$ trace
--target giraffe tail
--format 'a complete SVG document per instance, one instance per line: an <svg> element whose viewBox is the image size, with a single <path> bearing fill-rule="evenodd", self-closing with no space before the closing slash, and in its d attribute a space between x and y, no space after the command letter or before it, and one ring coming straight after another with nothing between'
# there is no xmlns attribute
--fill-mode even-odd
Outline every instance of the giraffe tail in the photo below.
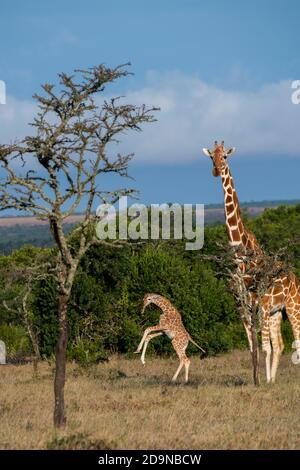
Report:
<svg viewBox="0 0 300 470"><path fill-rule="evenodd" d="M201 347L190 337L189 338L190 342L192 343L197 347L204 353L206 353L206 351Z"/></svg>

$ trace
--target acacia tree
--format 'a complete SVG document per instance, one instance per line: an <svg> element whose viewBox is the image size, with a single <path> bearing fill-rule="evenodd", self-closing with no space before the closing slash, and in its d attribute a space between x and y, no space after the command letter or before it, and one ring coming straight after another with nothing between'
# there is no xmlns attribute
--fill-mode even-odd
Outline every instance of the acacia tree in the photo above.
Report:
<svg viewBox="0 0 300 470"><path fill-rule="evenodd" d="M0 161L1 169L0 192L1 210L11 209L23 211L42 220L47 220L57 247L56 274L58 290L58 318L59 328L56 352L56 366L54 382L54 427L63 427L66 422L64 399L64 390L66 371L66 353L68 338L68 304L77 269L84 255L92 245L100 245L109 242L96 238L95 230L91 230L95 217L94 210L96 205L104 202L113 204L122 196L132 193L132 189L124 188L106 192L99 186L101 180L100 176L109 173L114 173L122 177L128 177L128 164L133 155L116 153L116 145L119 135L129 130L140 131L142 123L150 123L154 121L153 113L158 108L148 108L144 105L138 106L124 103L120 97L100 101L97 95L105 90L106 86L129 74L127 64L112 69L99 65L87 70L75 70L73 76L63 73L59 74L59 85L43 84L43 94L33 96L38 106L38 111L32 123L34 134L16 143L0 146ZM64 220L79 210L84 214L76 230L76 247L72 238L65 235L63 228Z"/></svg>
<svg viewBox="0 0 300 470"><path fill-rule="evenodd" d="M290 260L287 255L287 246L275 253L269 254L256 255L255 264L252 263L253 257L253 251L249 249L237 247L230 247L226 244L216 244L221 251L219 255L200 255L200 258L214 261L221 270L216 272L216 274L222 274L228 277L229 281L229 287L235 299L238 312L242 321L249 327L251 334L251 353L253 373L253 381L256 386L260 386L259 365L259 350L258 335L261 331L264 324L264 320L261 315L261 305L263 297L278 278L283 275L288 275L291 270ZM241 256L246 270L240 270ZM239 258L234 257L238 249L239 254Z"/></svg>
<svg viewBox="0 0 300 470"><path fill-rule="evenodd" d="M38 338L38 333L32 321L30 304L32 288L33 284L39 280L44 278L46 275L42 268L35 263L33 266L19 266L15 264L11 264L4 272L3 280L5 286L3 292L4 299L2 303L5 309L9 312L17 315L21 320L25 327L31 343L34 354L34 359L33 363L35 372L37 372L37 364L41 357Z"/></svg>
<svg viewBox="0 0 300 470"><path fill-rule="evenodd" d="M52 249L42 249L29 247L11 254L10 256L2 257L2 267L0 276L2 305L13 317L17 317L23 324L30 340L34 356L33 362L34 372L36 375L37 371L38 362L41 358L39 343L39 331L33 320L33 309L32 304L33 298L32 291L35 285L42 280L52 276L53 267L50 261Z"/></svg>

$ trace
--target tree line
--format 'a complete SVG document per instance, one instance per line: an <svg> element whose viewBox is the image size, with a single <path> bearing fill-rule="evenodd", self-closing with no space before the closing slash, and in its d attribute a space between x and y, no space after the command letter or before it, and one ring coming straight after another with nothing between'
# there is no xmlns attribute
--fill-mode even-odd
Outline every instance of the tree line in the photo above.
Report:
<svg viewBox="0 0 300 470"><path fill-rule="evenodd" d="M200 342L210 355L248 346L233 297L228 287L228 281L213 260L204 260L202 254L215 255L219 243L226 243L226 233L223 224L205 228L205 244L200 252L185 251L183 242L175 240L128 245L118 249L111 247L92 247L83 259L76 275L69 306L69 342L67 352L68 358L86 364L105 360L111 353L125 353L130 357L135 349L143 329L157 321L160 312L155 308L150 308L141 316L141 302L145 292L157 292L169 298L180 311L185 325L195 340ZM1 337L7 340L10 357L32 353L32 347L23 317L23 312L17 312L18 296L24 289L24 280L7 283L9 273L30 268L40 256L55 260L55 249L24 246L7 256L0 256L0 270L1 290L0 299ZM296 274L300 275L300 243L298 236L300 229L300 204L295 206L283 206L276 209L268 209L257 219L248 221L248 225L256 234L267 251L273 253L286 246L286 255L290 258ZM41 357L51 358L54 354L57 338L57 288L54 276L48 275L38 279L34 283L28 308L33 328L37 335ZM170 344L167 338L157 338L148 348L158 354L167 354L171 351ZM287 348L291 345L292 339L288 323L284 321L284 334ZM191 354L197 351L190 345ZM11 308L5 308L3 301Z"/></svg>

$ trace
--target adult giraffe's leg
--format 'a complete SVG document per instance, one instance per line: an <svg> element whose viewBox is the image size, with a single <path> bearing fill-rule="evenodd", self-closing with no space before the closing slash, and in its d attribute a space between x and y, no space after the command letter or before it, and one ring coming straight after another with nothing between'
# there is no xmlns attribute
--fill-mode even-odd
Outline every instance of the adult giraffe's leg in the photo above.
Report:
<svg viewBox="0 0 300 470"><path fill-rule="evenodd" d="M269 317L271 318L269 320L270 330L270 334L273 351L273 357L271 371L271 382L273 383L275 382L277 370L280 358L284 348L284 345L281 332L282 313L279 312Z"/></svg>
<svg viewBox="0 0 300 470"><path fill-rule="evenodd" d="M268 312L264 309L262 307L262 327L261 331L262 351L266 353L265 354L266 379L268 384L271 380L271 357L272 351L270 333L270 329Z"/></svg>
<svg viewBox="0 0 300 470"><path fill-rule="evenodd" d="M286 309L287 315L292 327L294 339L295 341L294 346L296 347L297 359L298 361L300 358L300 300L299 298L299 303L294 302L290 305L286 305Z"/></svg>
<svg viewBox="0 0 300 470"><path fill-rule="evenodd" d="M147 329L145 330L141 341L135 353L139 353L140 352L148 334L154 331L158 331L163 329L162 328L160 324L157 325L152 327L145 328Z"/></svg>
<svg viewBox="0 0 300 470"><path fill-rule="evenodd" d="M145 355L147 347L151 339L152 339L158 336L163 335L163 332L157 332L159 333L154 333L150 335L147 336L144 342L141 358L141 361L144 365L145 363Z"/></svg>

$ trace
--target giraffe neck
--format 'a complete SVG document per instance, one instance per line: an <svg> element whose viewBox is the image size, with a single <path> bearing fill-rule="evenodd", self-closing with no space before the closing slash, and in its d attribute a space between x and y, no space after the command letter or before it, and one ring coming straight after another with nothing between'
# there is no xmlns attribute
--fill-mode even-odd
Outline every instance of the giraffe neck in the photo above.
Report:
<svg viewBox="0 0 300 470"><path fill-rule="evenodd" d="M163 310L169 303L170 302L166 299L162 297L157 295L153 300L152 298L152 303L156 305Z"/></svg>
<svg viewBox="0 0 300 470"><path fill-rule="evenodd" d="M231 246L242 246L260 253L263 253L258 243L254 234L245 228L242 218L240 207L230 170L227 163L221 172L222 183L224 194L224 205L227 231L229 242Z"/></svg>

